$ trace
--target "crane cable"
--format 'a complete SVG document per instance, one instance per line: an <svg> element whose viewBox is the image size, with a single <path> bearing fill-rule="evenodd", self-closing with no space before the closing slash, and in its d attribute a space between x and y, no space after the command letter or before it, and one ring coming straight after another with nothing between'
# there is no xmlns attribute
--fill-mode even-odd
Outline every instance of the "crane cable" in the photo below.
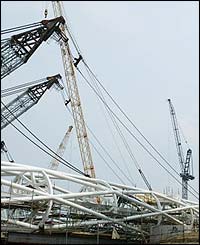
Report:
<svg viewBox="0 0 200 245"><path fill-rule="evenodd" d="M106 120L107 125L110 130L112 137L115 143L120 155L123 162L129 175L130 179L132 179L131 183L133 184L133 177L131 176L131 172L123 156L119 146L118 146L117 142L113 133L110 125L106 116L105 112L103 111L104 112L104 116ZM106 106L105 108L116 130L120 136L128 152L129 152L127 148L129 147L126 147L128 144L125 139L125 138L122 133L122 132L117 123L115 119ZM98 85L94 79L92 79L91 74L90 74L87 69L88 75L89 75L91 80L93 80L95 87L98 92L104 101L106 102L105 98L102 93L98 86ZM134 160L136 160L135 158L131 160L133 160L134 164L137 164L137 161ZM136 167L137 169L137 166Z"/></svg>
<svg viewBox="0 0 200 245"><path fill-rule="evenodd" d="M137 131L142 137L151 147L161 158L163 160L164 160L171 169L173 169L173 171L179 175L179 174L171 165L161 154L149 141L135 125L123 111L110 95L100 82L87 64L83 58L82 60L83 62L88 69L100 85L103 89L106 92L113 102L118 108L125 117ZM131 132L121 121L115 114L115 118L116 116L120 121L125 127L142 147L153 157L153 159L157 161L171 176L182 185L182 183L175 177L157 160L141 142L134 136ZM67 29L72 41L74 46L78 53L79 54L81 54L80 49L74 40L75 40L70 32L65 23L66 29ZM77 69L81 75L84 79L84 80L88 80L85 77L78 68ZM194 192L198 194L198 193L192 186L188 184L188 185ZM199 198L197 197L192 193L197 199ZM101 99L103 103L104 103L102 99Z"/></svg>
<svg viewBox="0 0 200 245"><path fill-rule="evenodd" d="M11 87L1 90L1 97L4 97L9 96L16 93L21 92L34 85L38 85L46 81L46 78L42 78L44 79L40 79L35 81L29 82L19 85Z"/></svg>
<svg viewBox="0 0 200 245"><path fill-rule="evenodd" d="M143 179L144 181L143 175L142 177L141 171L142 171L140 166L133 154L125 138L119 128L118 126L117 128L117 123L114 122L114 118L111 113L109 113L109 111L107 107L105 107L108 113L109 114L111 119L123 142L132 160L136 167ZM67 19L65 9L62 2L61 1L63 12L64 10L64 16L67 21L68 25L68 27L65 22L65 27L68 32L70 38L78 54L82 56L82 53L79 46L70 29L69 25L69 20L67 20ZM90 70L90 72L94 77L95 78L94 81L97 80L93 73L92 74ZM83 58L83 62L85 65L86 67L86 63L84 59ZM103 97L104 101L105 99L101 92L101 96ZM88 69L86 69L88 73L89 75L89 73ZM126 163L125 166L127 167ZM90 74L89 76L91 77ZM99 90L100 92L100 89ZM129 171L128 172L129 174Z"/></svg>
<svg viewBox="0 0 200 245"><path fill-rule="evenodd" d="M179 174L171 165L161 154L151 143L142 133L130 119L121 108L113 98L108 92L105 88L100 82L93 72L91 70L87 64L85 62L86 67L88 68L91 73L95 78L102 88L112 101L117 107L119 110L131 124L142 137L151 147L161 158L178 176ZM188 186L189 186L198 194L193 188L193 187L188 184ZM84 60L83 61L84 63Z"/></svg>
<svg viewBox="0 0 200 245"><path fill-rule="evenodd" d="M167 171L176 181L182 185L182 183L171 173L169 171L151 152L144 146L130 130L120 119L111 109L98 94L96 90L92 86L89 82L88 80L81 71L80 71L78 67L77 69L83 78L92 89L97 95L105 105L111 112L120 123L129 133L142 147L147 153ZM167 161L164 157L162 157L167 163L171 168L173 168ZM194 188L190 186L193 191L198 194ZM198 197L190 191L190 193L198 199ZM175 172L179 175L177 171L174 169ZM156 149L155 150L162 156ZM151 143L148 140L149 144ZM130 120L129 117L128 119ZM134 125L133 122L132 124Z"/></svg>
<svg viewBox="0 0 200 245"><path fill-rule="evenodd" d="M133 180L132 182L128 177L118 165L106 150L100 142L92 131L86 123L86 126L89 131L103 150L111 160L124 176L125 178L125 179L129 180L130 183L133 184ZM116 173L108 163L103 157L91 141L90 139L90 141L91 145L93 146L95 150L102 159L106 164L119 179L122 183L124 183L120 177ZM69 112L73 119L72 113L68 107L66 106ZM63 95L62 96L64 102L65 100L65 99Z"/></svg>
<svg viewBox="0 0 200 245"><path fill-rule="evenodd" d="M51 154L44 149L40 146L37 144L26 135L20 130L11 122L10 123L12 126L30 141L38 147L43 151L64 165L82 175L87 176L87 175L77 168L67 161L61 157L49 147L43 142L32 132L25 126L25 124L20 121L8 108L2 101L1 102L5 107L15 118L28 132L44 146L51 152L55 155L53 155ZM2 113L1 115L8 121L9 121ZM59 157L61 159L56 158L55 156Z"/></svg>
<svg viewBox="0 0 200 245"><path fill-rule="evenodd" d="M17 27L9 28L1 31L1 35L7 34L10 33L17 31L22 31L20 30L28 29L33 27L37 27L42 25L41 22L37 22L35 23L29 24Z"/></svg>
<svg viewBox="0 0 200 245"><path fill-rule="evenodd" d="M83 63L94 77L95 79L100 85L113 102L117 107L120 111L131 124L137 131L142 137L151 147L161 158L165 162L166 162L169 167L178 175L180 174L171 166L171 165L161 154L151 143L142 133L123 111L120 106L116 103L112 97L108 92L103 86L95 75L87 64L84 59L82 59ZM75 48L79 55L80 53L82 57L83 57L80 51L80 49L76 43L73 39L72 34L71 34L69 29L67 29ZM159 162L147 149L135 136L131 133L140 145L142 145L145 150L159 163ZM162 165L161 166L182 185L182 183L178 180ZM84 79L85 80L87 80L83 74L81 72L77 66L77 69L81 75ZM188 185L194 192L198 194L194 188L190 185L188 183ZM101 99L104 104L105 104L103 100ZM97 91L96 94L98 95ZM128 129L127 126L126 128ZM129 129L128 131L130 131Z"/></svg>
<svg viewBox="0 0 200 245"><path fill-rule="evenodd" d="M109 169L110 167L110 169L114 174L121 182L122 183L125 185L125 183L121 177L115 172L117 171L114 171L112 167L110 165L102 155L97 149L93 143L92 143L90 139L90 142L92 146L97 153L106 164ZM132 181L131 184L133 184ZM123 173L122 170L121 172ZM129 178L128 180L130 181Z"/></svg>
<svg viewBox="0 0 200 245"><path fill-rule="evenodd" d="M150 184L148 182L142 170L141 171L141 167L135 157L132 151L123 134L120 128L117 123L116 119L115 118L106 106L105 108L106 110L111 119L112 122L114 126L122 140L123 143L128 153L140 175L145 183L146 186L151 190L152 190L152 188ZM86 69L91 80L93 80L95 86L98 91L98 92L106 104L106 102L105 98L103 95L94 78L92 79L91 75L87 69ZM122 155L122 153L121 156L124 161L123 160L125 167L126 165L127 171L128 169L128 167ZM132 180L133 181L132 177L130 174L130 170L129 172L128 170L129 176ZM113 135L113 139L115 139L114 135L112 134ZM120 148L119 151L121 153ZM116 145L118 146L117 143ZM109 127L109 124L108 125ZM133 182L132 183L133 185Z"/></svg>

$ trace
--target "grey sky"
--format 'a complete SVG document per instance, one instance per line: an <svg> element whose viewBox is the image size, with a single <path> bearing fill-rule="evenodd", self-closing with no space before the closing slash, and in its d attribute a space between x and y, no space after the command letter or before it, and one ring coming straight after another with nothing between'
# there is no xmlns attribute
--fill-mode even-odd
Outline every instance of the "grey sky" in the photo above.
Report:
<svg viewBox="0 0 200 245"><path fill-rule="evenodd" d="M199 70L198 55L199 32L198 31L199 5L197 1L142 2L138 1L108 2L66 1L64 4L67 17L73 33L85 57L92 69L103 84L136 125L159 151L167 158L176 170L180 172L169 112L167 98L171 98L177 114L178 120L193 151L194 170L196 179L189 183L198 190L199 174L199 136L198 102L199 98L198 89ZM38 104L20 118L30 129L38 135L55 150L59 144L68 126L73 123L63 104L61 95L54 90L50 90ZM2 88L35 80L59 73L64 77L59 47L53 40L42 45L26 65L22 66L2 81ZM96 97L83 80L78 77L78 82L85 119L89 126L119 165L129 175L120 158L119 153L106 125L101 106L97 102ZM44 18L44 8L47 3L49 14L48 18L53 18L51 2L39 1L12 1L8 2L2 1L2 29L8 28L40 21ZM47 167L51 159L42 153L15 131L12 126L8 126L2 133L2 137L6 142L12 155L17 162ZM125 133L137 160L155 190L162 191L167 186L173 186L175 192L182 189L163 169L144 152L132 138ZM91 147L95 166L98 177L118 181L113 174ZM74 130L67 148L65 158L73 163L78 163L77 167L82 168L78 151ZM119 141L119 143L134 180L138 187L146 188L135 167ZM112 162L108 163L120 174Z"/></svg>

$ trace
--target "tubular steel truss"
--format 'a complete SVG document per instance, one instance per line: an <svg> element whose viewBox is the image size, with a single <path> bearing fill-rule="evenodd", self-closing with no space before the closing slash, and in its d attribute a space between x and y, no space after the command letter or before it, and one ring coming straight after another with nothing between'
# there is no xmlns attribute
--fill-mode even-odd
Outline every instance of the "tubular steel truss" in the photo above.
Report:
<svg viewBox="0 0 200 245"><path fill-rule="evenodd" d="M1 176L2 174L1 184L2 188L1 203L1 223L2 229L22 229L30 231L28 232L39 231L64 232L68 231L73 232L87 232L94 233L98 231L112 235L115 229L121 240L127 233L131 240L139 236L143 239L148 239L151 227L157 225L182 225L187 229L191 229L195 221L198 219L199 207L197 203L186 200L180 200L172 198L160 193L129 186L113 183L98 179L90 178L78 175L74 175L54 170L13 163L2 161ZM101 203L97 203L97 196L101 199ZM70 185L73 191L66 188ZM79 191L84 189L84 193Z"/></svg>

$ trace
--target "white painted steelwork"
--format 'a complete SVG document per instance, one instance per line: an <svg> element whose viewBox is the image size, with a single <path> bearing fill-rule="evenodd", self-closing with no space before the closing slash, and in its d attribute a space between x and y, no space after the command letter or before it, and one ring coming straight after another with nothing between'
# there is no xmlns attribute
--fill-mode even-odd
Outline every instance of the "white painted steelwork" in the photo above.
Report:
<svg viewBox="0 0 200 245"><path fill-rule="evenodd" d="M79 175L75 175L49 169L2 161L1 175L2 175L1 183L3 194L1 198L2 210L3 214L1 222L3 227L9 228L16 227L32 231L43 229L47 231L84 231L91 232L97 225L103 231L111 234L114 228L122 237L125 229L132 236L139 234L144 237L149 235L151 226L164 224L177 225L183 225L187 229L193 229L194 221L198 219L199 211L199 204L188 200L178 200L157 192L114 183L99 179L91 178ZM72 191L66 188L70 183L76 184ZM96 196L99 196L102 200L100 204L96 204ZM85 190L83 193L78 190Z"/></svg>

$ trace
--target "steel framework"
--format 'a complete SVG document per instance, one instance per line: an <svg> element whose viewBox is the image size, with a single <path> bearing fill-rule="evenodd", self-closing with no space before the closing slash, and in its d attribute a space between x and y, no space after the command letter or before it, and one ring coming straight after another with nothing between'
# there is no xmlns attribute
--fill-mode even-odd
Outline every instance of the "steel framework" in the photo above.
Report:
<svg viewBox="0 0 200 245"><path fill-rule="evenodd" d="M73 117L76 130L77 137L82 161L85 174L89 175L90 177L95 178L96 175L89 142L88 137L86 126L83 113L81 101L78 88L76 79L75 68L81 59L76 59L76 61L74 64L71 52L68 42L63 41L65 40L60 40L60 46L65 75L66 79L67 86L72 112ZM52 1L53 8L55 17L60 18L63 14L62 1ZM67 37L67 27L64 22L60 27L61 32Z"/></svg>
<svg viewBox="0 0 200 245"><path fill-rule="evenodd" d="M8 39L1 41L1 80L22 65L26 63L43 41L45 41L54 33L58 35L62 39L67 40L60 32L59 26L62 22L64 24L65 20L61 17L49 20L44 20L39 23L39 27L17 34L12 36Z"/></svg>
<svg viewBox="0 0 200 245"><path fill-rule="evenodd" d="M56 74L58 75L48 77L43 81L45 82L30 87L24 92L18 96L13 100L6 105L1 108L1 130L3 129L17 118L27 111L36 104L38 103L38 102L47 90L51 88L54 84L60 89L64 88L59 84L59 79L62 79L61 78L60 74Z"/></svg>
<svg viewBox="0 0 200 245"><path fill-rule="evenodd" d="M110 234L111 237L114 231L122 240L126 233L132 239L139 236L142 239L148 239L151 227L158 225L183 225L185 230L190 230L198 219L199 211L199 205L191 201L172 198L157 192L114 183L99 179L90 178L79 175L74 175L59 171L15 163L2 161L1 176L2 195L1 196L1 217L2 229L27 230L30 232L42 230L48 232L64 232L68 231L75 232L89 232L91 233L99 231ZM101 203L97 205L96 200L97 195L101 198ZM66 189L70 185L72 190ZM86 191L80 193L81 189Z"/></svg>
<svg viewBox="0 0 200 245"><path fill-rule="evenodd" d="M188 182L189 180L193 180L195 177L190 173L192 168L191 165L192 164L191 160L192 154L192 150L190 149L187 150L186 157L184 161L184 156L182 147L178 124L176 115L175 110L170 99L168 99L170 111L171 119L172 119L172 123L177 150L179 161L179 162L181 169L180 177L182 178L182 198L187 199L188 199Z"/></svg>

